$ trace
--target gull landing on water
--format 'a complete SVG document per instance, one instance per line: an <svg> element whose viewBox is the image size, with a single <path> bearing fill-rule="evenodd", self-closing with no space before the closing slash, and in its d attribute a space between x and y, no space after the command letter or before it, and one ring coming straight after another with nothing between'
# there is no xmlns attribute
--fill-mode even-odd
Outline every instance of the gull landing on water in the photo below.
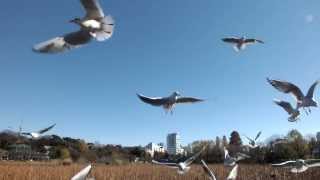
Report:
<svg viewBox="0 0 320 180"><path fill-rule="evenodd" d="M41 135L50 130L54 127L55 127L56 124L53 124L53 125L47 128L40 130L36 132L23 132L20 134L30 136L32 137L30 138L37 139L41 137Z"/></svg>
<svg viewBox="0 0 320 180"><path fill-rule="evenodd" d="M288 119L289 122L295 122L299 120L300 112L298 109L294 109L289 102L278 100L275 99L274 102L276 104L283 108L290 116Z"/></svg>
<svg viewBox="0 0 320 180"><path fill-rule="evenodd" d="M311 111L310 107L318 107L318 103L315 101L314 96L314 92L316 85L320 82L318 81L314 82L309 89L306 96L303 94L299 87L289 82L278 80L274 80L267 78L267 81L275 88L281 92L288 94L286 93L288 93L292 94L297 102L297 108L295 109L304 108L302 109L308 108L309 113L311 113ZM307 110L306 113L308 114Z"/></svg>
<svg viewBox="0 0 320 180"><path fill-rule="evenodd" d="M92 167L93 166L89 165L83 169L71 178L71 180L96 180L93 178L88 178L88 176L92 168Z"/></svg>
<svg viewBox="0 0 320 180"><path fill-rule="evenodd" d="M187 103L193 103L205 101L203 99L199 99L191 97L182 97L179 92L174 92L173 94L167 97L147 97L140 94L138 94L136 95L140 98L139 99L148 104L155 106L162 106L166 111L167 112L171 111L171 115L173 112L173 110L176 104Z"/></svg>
<svg viewBox="0 0 320 180"><path fill-rule="evenodd" d="M74 32L58 37L52 39L38 44L33 47L33 51L41 53L58 53L73 49L90 42L92 38L96 39L98 41L103 41L108 39L112 36L114 28L114 19L110 16L105 16L103 11L98 1L99 0L80 0L80 1L86 12L86 16L82 19L76 18L70 21L70 22L78 24L80 27L79 31Z"/></svg>
<svg viewBox="0 0 320 180"><path fill-rule="evenodd" d="M201 160L201 164L203 169L207 174L210 180L217 180L214 174L205 162L204 160ZM229 174L227 178L227 180L236 180L238 172L238 165L236 164L232 169Z"/></svg>
<svg viewBox="0 0 320 180"><path fill-rule="evenodd" d="M203 149L191 157L186 160L186 161L178 163L165 163L164 161L164 163L153 160L152 159L152 163L158 165L162 165L177 169L178 174L183 174L187 173L190 169L191 168L190 166L201 154L205 149L205 146Z"/></svg>
<svg viewBox="0 0 320 180"><path fill-rule="evenodd" d="M282 167L291 168L291 170L289 170L293 173L301 173L307 170L308 170L308 168L316 167L320 167L320 159L309 159L307 160L299 159L295 161L287 161L282 163L276 164L272 164L272 166L277 167Z"/></svg>
<svg viewBox="0 0 320 180"><path fill-rule="evenodd" d="M230 37L226 38L223 38L222 41L224 42L233 44L235 46L233 46L235 51L240 52L238 51L243 50L245 49L247 45L258 43L263 43L261 44L265 43L261 40L252 38L248 39L247 39L244 37L239 38L237 37Z"/></svg>

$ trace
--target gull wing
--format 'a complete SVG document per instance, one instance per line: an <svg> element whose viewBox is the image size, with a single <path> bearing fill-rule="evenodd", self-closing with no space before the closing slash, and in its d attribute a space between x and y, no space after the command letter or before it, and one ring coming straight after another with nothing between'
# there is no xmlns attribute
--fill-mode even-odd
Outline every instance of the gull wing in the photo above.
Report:
<svg viewBox="0 0 320 180"><path fill-rule="evenodd" d="M216 178L214 174L207 165L204 160L201 160L201 164L203 169L207 174L209 176L210 180L216 180Z"/></svg>
<svg viewBox="0 0 320 180"><path fill-rule="evenodd" d="M250 142L254 142L254 140L245 135L245 136Z"/></svg>
<svg viewBox="0 0 320 180"><path fill-rule="evenodd" d="M97 41L104 41L112 37L114 30L114 19L109 15L110 16L106 16L101 20L102 22L102 26L101 30L100 30L93 32L94 36Z"/></svg>
<svg viewBox="0 0 320 180"><path fill-rule="evenodd" d="M295 166L296 161L287 161L277 164L272 164L272 166L277 167L286 167Z"/></svg>
<svg viewBox="0 0 320 180"><path fill-rule="evenodd" d="M257 39L246 39L245 42L246 44L250 44L259 43L264 44L264 41Z"/></svg>
<svg viewBox="0 0 320 180"><path fill-rule="evenodd" d="M309 159L305 160L305 164L306 162L309 166L309 164L320 163L320 159Z"/></svg>
<svg viewBox="0 0 320 180"><path fill-rule="evenodd" d="M224 158L226 159L230 157L229 154L229 153L226 147L224 147Z"/></svg>
<svg viewBox="0 0 320 180"><path fill-rule="evenodd" d="M223 38L222 40L223 42L235 44L240 43L240 42L239 38L235 37L229 37L227 38Z"/></svg>
<svg viewBox="0 0 320 180"><path fill-rule="evenodd" d="M56 124L53 124L53 125L49 127L38 131L39 134L42 134L48 131L53 128Z"/></svg>
<svg viewBox="0 0 320 180"><path fill-rule="evenodd" d="M144 96L140 94L137 94L138 98L144 102L151 105L156 106L161 106L167 103L167 98L157 97L150 97Z"/></svg>
<svg viewBox="0 0 320 180"><path fill-rule="evenodd" d="M286 93L290 93L294 96L297 101L302 101L304 97L304 95L300 89L295 85L289 82L277 80L272 80L268 78L267 77L267 81L275 88L281 92Z"/></svg>
<svg viewBox="0 0 320 180"><path fill-rule="evenodd" d="M250 158L250 156L239 152L237 153L236 154L236 161L239 161L245 159Z"/></svg>
<svg viewBox="0 0 320 180"><path fill-rule="evenodd" d="M92 38L89 32L81 30L79 31L70 33L63 36L57 37L54 38L37 44L33 47L33 51L35 52L42 53L51 53L49 54L59 53L79 47L84 44L89 42Z"/></svg>
<svg viewBox="0 0 320 180"><path fill-rule="evenodd" d="M152 159L152 163L158 165L167 166L175 168L178 168L178 164L174 163L169 163L165 162L164 164L164 162L160 162L153 160Z"/></svg>
<svg viewBox="0 0 320 180"><path fill-rule="evenodd" d="M308 167L320 167L320 162L317 163L309 164L308 163Z"/></svg>
<svg viewBox="0 0 320 180"><path fill-rule="evenodd" d="M258 133L255 138L255 141L259 138L262 132L261 131L259 132Z"/></svg>
<svg viewBox="0 0 320 180"><path fill-rule="evenodd" d="M290 115L294 112L294 110L290 103L285 101L275 100L274 99L274 103L275 103L281 107Z"/></svg>
<svg viewBox="0 0 320 180"><path fill-rule="evenodd" d="M307 93L306 97L309 98L313 98L315 88L319 82L320 81L316 81L316 82L312 84Z"/></svg>
<svg viewBox="0 0 320 180"><path fill-rule="evenodd" d="M22 135L31 136L31 133L24 132L21 133Z"/></svg>
<svg viewBox="0 0 320 180"><path fill-rule="evenodd" d="M193 162L194 161L198 158L205 149L207 147L203 147L205 148L201 148L203 149L201 150L197 153L193 155L193 156L189 158L185 161L184 162L186 165L187 166L191 165Z"/></svg>
<svg viewBox="0 0 320 180"><path fill-rule="evenodd" d="M86 180L86 178L90 172L92 167L93 166L89 165L88 166L81 170L81 171L71 178L71 180Z"/></svg>
<svg viewBox="0 0 320 180"><path fill-rule="evenodd" d="M236 164L230 172L227 178L227 180L236 180L238 173L238 164Z"/></svg>
<svg viewBox="0 0 320 180"><path fill-rule="evenodd" d="M192 103L201 102L205 100L201 99L190 97L179 97L176 102L177 103Z"/></svg>
<svg viewBox="0 0 320 180"><path fill-rule="evenodd" d="M86 12L86 14L85 18L88 19L100 19L104 17L104 13L98 0L80 0L81 3Z"/></svg>

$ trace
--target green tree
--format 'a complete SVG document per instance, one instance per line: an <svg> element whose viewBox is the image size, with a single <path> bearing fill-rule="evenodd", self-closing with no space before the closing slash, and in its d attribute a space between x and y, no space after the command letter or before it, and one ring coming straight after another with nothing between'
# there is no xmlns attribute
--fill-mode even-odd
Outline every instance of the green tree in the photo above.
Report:
<svg viewBox="0 0 320 180"><path fill-rule="evenodd" d="M68 149L64 147L59 150L60 158L61 159L66 159L70 158L70 153Z"/></svg>

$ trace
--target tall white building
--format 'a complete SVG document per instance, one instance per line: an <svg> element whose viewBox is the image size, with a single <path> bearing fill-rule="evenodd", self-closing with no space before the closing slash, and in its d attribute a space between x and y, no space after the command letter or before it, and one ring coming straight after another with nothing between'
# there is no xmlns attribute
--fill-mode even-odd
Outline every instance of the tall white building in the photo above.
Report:
<svg viewBox="0 0 320 180"><path fill-rule="evenodd" d="M182 154L184 153L184 149L182 149L181 143L181 139L179 134L177 133L172 133L167 135L167 151L169 155L173 155Z"/></svg>
<svg viewBox="0 0 320 180"><path fill-rule="evenodd" d="M163 143L156 144L151 142L152 143L150 143L145 147L145 151L151 155L151 157L153 157L155 152L157 152L164 153L165 151L163 144Z"/></svg>

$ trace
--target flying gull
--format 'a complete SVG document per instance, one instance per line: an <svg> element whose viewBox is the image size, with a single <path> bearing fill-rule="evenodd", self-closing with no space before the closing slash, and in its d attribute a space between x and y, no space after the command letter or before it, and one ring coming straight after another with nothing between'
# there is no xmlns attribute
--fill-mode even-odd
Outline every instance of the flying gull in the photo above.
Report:
<svg viewBox="0 0 320 180"><path fill-rule="evenodd" d="M192 103L201 102L205 100L191 97L182 97L179 92L174 92L173 94L167 97L147 97L138 93L137 95L140 99L141 100L146 103L155 106L162 106L166 111L167 112L171 112L172 115L173 111L173 110L176 104L187 103Z"/></svg>
<svg viewBox="0 0 320 180"><path fill-rule="evenodd" d="M190 169L191 168L190 166L201 154L204 150L206 148L203 148L203 149L191 157L186 160L187 161L176 163L172 163L160 162L153 160L152 159L152 163L156 164L157 165L162 165L177 169L178 174L183 174L187 173Z"/></svg>
<svg viewBox="0 0 320 180"><path fill-rule="evenodd" d="M289 122L297 122L295 121L299 120L300 111L298 109L294 109L290 103L285 101L277 100L275 98L274 103L276 104L283 108L290 116L288 119Z"/></svg>
<svg viewBox="0 0 320 180"><path fill-rule="evenodd" d="M275 88L281 92L285 93L289 93L293 95L297 102L297 109L302 108L308 108L310 114L311 110L310 107L318 107L318 103L315 101L314 96L314 92L316 85L320 82L318 81L314 82L309 89L306 96L303 94L299 87L289 82L278 80L274 80L267 78L267 81Z"/></svg>
<svg viewBox="0 0 320 180"><path fill-rule="evenodd" d="M34 139L37 139L41 137L41 135L52 129L56 124L53 124L53 125L47 128L40 130L36 132L23 132L20 134L30 136Z"/></svg>
<svg viewBox="0 0 320 180"><path fill-rule="evenodd" d="M249 143L249 147L254 148L258 147L256 144L257 139L259 138L262 132L261 131L259 132L258 133L254 139L248 138L250 137L244 136L248 139Z"/></svg>
<svg viewBox="0 0 320 180"><path fill-rule="evenodd" d="M320 159L309 159L307 160L299 159L295 161L288 161L277 164L272 164L272 166L277 167L284 167L291 168L290 172L291 171L293 173L300 173L305 171L309 169L308 168L316 167L320 167Z"/></svg>
<svg viewBox="0 0 320 180"><path fill-rule="evenodd" d="M258 43L263 43L261 44L265 43L261 40L252 38L248 39L244 37L239 38L237 37L226 37L228 38L223 38L222 41L224 42L233 44L234 50L238 52L238 51L243 50L245 49L247 45Z"/></svg>
<svg viewBox="0 0 320 180"><path fill-rule="evenodd" d="M88 178L88 176L92 168L92 167L93 166L89 165L83 169L71 178L71 180L94 180L94 178Z"/></svg>
<svg viewBox="0 0 320 180"><path fill-rule="evenodd" d="M113 18L109 15L105 16L103 11L100 5L98 0L80 0L80 1L86 12L85 18L79 19L81 18L76 18L70 21L71 22L76 24L80 26L80 30L60 36L38 44L33 47L33 51L41 53L58 53L73 49L81 46L85 44L90 42L92 38L96 39L98 41L103 41L108 39L112 36L114 27L114 22Z"/></svg>
<svg viewBox="0 0 320 180"><path fill-rule="evenodd" d="M235 166L238 161L248 158L249 158L251 157L245 154L237 152L235 157L231 157L229 154L228 150L224 147L224 154L225 152L224 157L225 155L224 160L224 165L227 166Z"/></svg>
<svg viewBox="0 0 320 180"><path fill-rule="evenodd" d="M204 160L201 160L201 164L203 169L207 174L210 180L217 180L213 172L208 166ZM227 178L227 180L235 180L237 176L238 172L238 165L236 164L232 169L229 174Z"/></svg>

